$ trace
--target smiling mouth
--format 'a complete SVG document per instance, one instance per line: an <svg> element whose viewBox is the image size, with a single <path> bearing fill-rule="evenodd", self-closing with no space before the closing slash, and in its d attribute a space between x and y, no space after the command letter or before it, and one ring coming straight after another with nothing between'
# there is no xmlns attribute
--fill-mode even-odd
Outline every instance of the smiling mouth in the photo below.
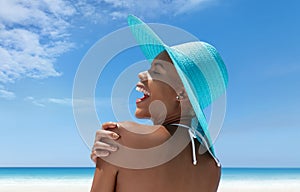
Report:
<svg viewBox="0 0 300 192"><path fill-rule="evenodd" d="M150 92L147 90L146 89L143 85L139 84L136 86L136 91L140 92L144 94L143 97L136 99L136 103L140 103L144 101L145 100L150 97Z"/></svg>

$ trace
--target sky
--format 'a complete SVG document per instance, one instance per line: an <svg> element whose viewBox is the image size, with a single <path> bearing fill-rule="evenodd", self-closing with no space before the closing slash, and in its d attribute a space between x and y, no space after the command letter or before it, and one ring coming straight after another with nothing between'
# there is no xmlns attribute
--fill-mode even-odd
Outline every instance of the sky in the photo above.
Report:
<svg viewBox="0 0 300 192"><path fill-rule="evenodd" d="M72 91L76 72L82 60L94 44L110 33L126 26L126 18L128 14L134 14L148 23L159 23L178 27L196 36L199 40L207 42L215 46L221 54L229 72L229 82L227 92L227 106L224 124L215 144L216 153L224 167L300 167L300 153L298 148L300 144L300 88L300 41L299 2L295 0L262 1L230 0L182 0L164 1L102 0L98 1L56 0L26 1L14 0L1 0L0 5L0 153L0 167L48 167L73 166L85 167L94 166L90 159L90 150L82 139L81 135L76 126L72 108ZM95 96L97 112L102 121L115 120L109 101L111 87L123 70L135 61L144 59L139 49L134 48L129 51L124 51L109 63L97 83ZM131 93L130 100L134 101L136 93ZM131 104L130 111L134 110Z"/></svg>

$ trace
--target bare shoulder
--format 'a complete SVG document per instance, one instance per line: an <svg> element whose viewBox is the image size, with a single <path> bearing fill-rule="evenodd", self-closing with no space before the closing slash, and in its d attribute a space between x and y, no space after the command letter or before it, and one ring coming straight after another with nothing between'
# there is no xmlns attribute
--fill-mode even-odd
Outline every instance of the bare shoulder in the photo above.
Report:
<svg viewBox="0 0 300 192"><path fill-rule="evenodd" d="M112 132L113 131L120 135L120 137L117 141L119 144L127 146L133 148L141 149L142 148L148 148L152 147L157 146L163 143L171 137L170 133L168 131L164 126L160 125L146 125L128 121L124 122L117 123L119 124L118 129L112 129Z"/></svg>

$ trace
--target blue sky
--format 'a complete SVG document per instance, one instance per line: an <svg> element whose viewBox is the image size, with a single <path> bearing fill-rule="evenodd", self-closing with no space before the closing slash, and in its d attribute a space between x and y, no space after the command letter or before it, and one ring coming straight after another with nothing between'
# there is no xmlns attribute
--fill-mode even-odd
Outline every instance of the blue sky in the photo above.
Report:
<svg viewBox="0 0 300 192"><path fill-rule="evenodd" d="M117 1L113 0L91 1L49 1L27 2L6 0L0 2L0 128L0 166L93 166L89 158L90 151L82 140L76 127L71 106L73 81L80 62L91 46L104 36L126 25L126 15L135 14L147 22L162 23L178 27L217 47L227 66L229 74L229 84L227 94L227 112L223 128L216 142L216 151L224 167L300 167L300 153L298 149L300 145L300 99L300 53L300 27L299 22L300 14L298 10L300 3L295 0L285 1L208 0L190 1L175 0L171 1ZM112 82L121 69L111 65L106 71L106 82ZM131 64L131 56L143 57L137 48L134 55L122 55L123 67ZM103 120L115 120L111 113L105 113ZM96 95L97 100L104 101L105 94L101 95L99 90ZM97 90L110 88L99 81ZM115 70L116 75L111 74Z"/></svg>

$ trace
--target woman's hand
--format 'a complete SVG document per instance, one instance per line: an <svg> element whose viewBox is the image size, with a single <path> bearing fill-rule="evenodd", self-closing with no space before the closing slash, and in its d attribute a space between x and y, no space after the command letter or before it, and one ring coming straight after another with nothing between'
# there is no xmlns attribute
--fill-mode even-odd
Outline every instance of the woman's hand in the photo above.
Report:
<svg viewBox="0 0 300 192"><path fill-rule="evenodd" d="M117 151L117 147L109 144L102 141L103 138L109 138L107 139L117 140L119 137L119 135L111 131L110 131L106 129L111 129L118 128L118 127L117 123L113 122L107 122L103 124L102 125L102 129L96 132L95 141L92 149L91 158L96 164L97 158L98 157L105 157L109 155L111 151L112 152L113 152Z"/></svg>

